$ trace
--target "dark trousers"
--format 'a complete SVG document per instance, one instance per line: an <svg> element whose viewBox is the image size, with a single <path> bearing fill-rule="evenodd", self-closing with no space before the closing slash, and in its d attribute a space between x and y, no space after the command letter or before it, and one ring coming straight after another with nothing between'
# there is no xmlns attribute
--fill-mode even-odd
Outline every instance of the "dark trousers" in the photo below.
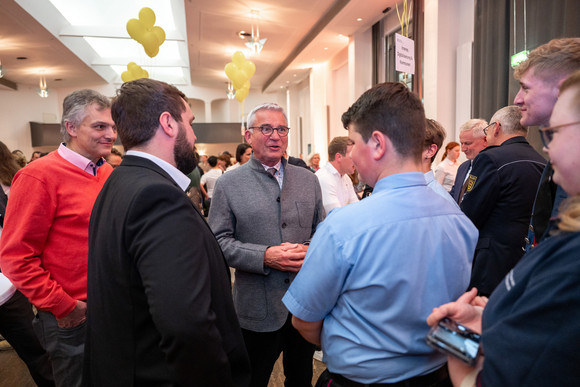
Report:
<svg viewBox="0 0 580 387"><path fill-rule="evenodd" d="M41 343L49 354L52 360L53 373L57 387L74 387L81 386L86 327L86 322L78 326L71 328L59 328L55 316L51 313L39 310L33 322L34 329Z"/></svg>
<svg viewBox="0 0 580 387"><path fill-rule="evenodd" d="M281 329L273 332L256 332L242 329L243 336L250 359L252 370L251 387L267 387L274 365L279 356L283 352L283 362L286 387L298 387L311 386L313 370L313 357L315 346L305 340L291 324L291 314Z"/></svg>
<svg viewBox="0 0 580 387"><path fill-rule="evenodd" d="M50 359L47 353L41 345L33 329L32 323L34 316L31 305L25 296L17 290L16 292L7 302L0 306L0 333L10 344L26 365L34 381L39 387L50 386L55 386Z"/></svg>
<svg viewBox="0 0 580 387"><path fill-rule="evenodd" d="M332 373L327 369L322 373L316 383L315 387L453 387L448 374L447 365L444 366L435 371L425 375L416 376L409 379L393 383L381 383L365 384L350 380L339 374Z"/></svg>

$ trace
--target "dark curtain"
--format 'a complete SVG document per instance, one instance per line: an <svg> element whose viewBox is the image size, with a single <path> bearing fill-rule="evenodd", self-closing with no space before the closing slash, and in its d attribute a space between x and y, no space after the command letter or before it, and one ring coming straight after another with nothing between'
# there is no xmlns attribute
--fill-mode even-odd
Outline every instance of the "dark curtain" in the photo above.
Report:
<svg viewBox="0 0 580 387"><path fill-rule="evenodd" d="M512 103L519 89L519 83L513 77L513 70L510 65L510 56L525 49L530 51L554 38L580 37L580 24L577 19L580 14L580 0L515 0L515 46L514 42L514 0L475 0L475 18L472 72L472 117L489 120L498 109ZM529 138L532 143L536 142L536 132L532 131ZM525 6L525 39L524 36L524 2Z"/></svg>
<svg viewBox="0 0 580 387"><path fill-rule="evenodd" d="M509 43L510 33L509 6L510 0L475 0L475 25L472 64L472 117L489 120L498 108L506 106L508 98L508 87L510 74L509 69Z"/></svg>

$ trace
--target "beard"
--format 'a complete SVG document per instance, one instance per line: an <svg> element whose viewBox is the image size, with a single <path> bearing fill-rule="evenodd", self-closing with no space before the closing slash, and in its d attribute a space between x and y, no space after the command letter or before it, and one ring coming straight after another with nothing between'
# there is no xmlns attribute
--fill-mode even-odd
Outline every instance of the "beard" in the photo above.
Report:
<svg viewBox="0 0 580 387"><path fill-rule="evenodd" d="M179 130L174 147L174 157L177 169L186 175L192 172L196 168L198 161L197 157L192 145L190 145L187 139L186 135L185 130L181 124L179 124Z"/></svg>

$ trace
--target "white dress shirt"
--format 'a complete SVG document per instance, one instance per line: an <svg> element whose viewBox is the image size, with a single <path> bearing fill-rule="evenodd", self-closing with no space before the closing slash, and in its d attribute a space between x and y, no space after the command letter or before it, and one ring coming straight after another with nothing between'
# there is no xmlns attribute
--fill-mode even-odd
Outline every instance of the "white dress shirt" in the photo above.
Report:
<svg viewBox="0 0 580 387"><path fill-rule="evenodd" d="M337 207L341 207L359 200L356 194L351 180L349 176L345 174L341 176L334 166L329 162L315 173L319 181L321 188L324 207L327 214L333 209Z"/></svg>

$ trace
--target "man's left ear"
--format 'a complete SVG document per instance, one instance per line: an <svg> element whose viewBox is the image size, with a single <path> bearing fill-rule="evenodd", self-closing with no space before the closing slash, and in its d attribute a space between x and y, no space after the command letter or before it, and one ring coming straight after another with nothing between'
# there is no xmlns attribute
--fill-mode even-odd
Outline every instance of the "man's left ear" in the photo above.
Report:
<svg viewBox="0 0 580 387"><path fill-rule="evenodd" d="M384 134L376 130L372 132L369 140L369 144L371 148L372 157L376 160L380 160L384 155L387 150L388 145L387 143L388 139L386 138Z"/></svg>
<svg viewBox="0 0 580 387"><path fill-rule="evenodd" d="M437 152L438 148L436 144L432 144L426 148L425 157L427 159L431 159Z"/></svg>

